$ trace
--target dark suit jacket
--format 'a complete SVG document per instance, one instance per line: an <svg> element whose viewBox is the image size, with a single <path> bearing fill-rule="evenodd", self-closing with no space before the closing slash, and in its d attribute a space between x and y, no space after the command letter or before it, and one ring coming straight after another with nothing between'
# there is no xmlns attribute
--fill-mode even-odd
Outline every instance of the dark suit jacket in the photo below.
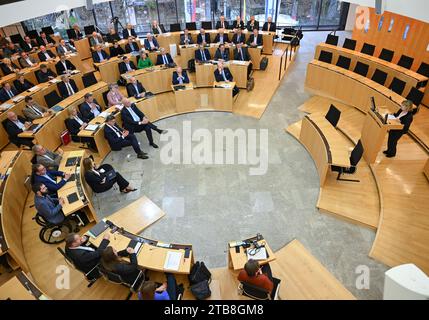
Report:
<svg viewBox="0 0 429 320"><path fill-rule="evenodd" d="M229 38L227 33L226 35L224 32L223 37L223 42L225 43L229 42ZM214 43L219 43L220 41L220 34L217 34L214 40Z"/></svg>
<svg viewBox="0 0 429 320"><path fill-rule="evenodd" d="M234 20L233 25L233 29L236 28L246 29L245 28L243 20L242 22L241 20L239 24L237 24L237 22L238 21Z"/></svg>
<svg viewBox="0 0 429 320"><path fill-rule="evenodd" d="M123 31L123 39L128 39L129 37L128 29L125 28ZM137 35L133 27L131 30L131 36L136 37L137 37Z"/></svg>
<svg viewBox="0 0 429 320"><path fill-rule="evenodd" d="M123 61L119 63L119 68L120 74L122 74L128 72L125 62L124 63ZM132 62L134 61L130 61L129 63L130 67L134 70L138 70L137 69L134 63Z"/></svg>
<svg viewBox="0 0 429 320"><path fill-rule="evenodd" d="M24 92L29 89L33 87L35 85L26 79L24 79L24 83L23 84L17 80L14 81L14 85L18 93L20 93Z"/></svg>
<svg viewBox="0 0 429 320"><path fill-rule="evenodd" d="M1 62L0 67L4 75L8 75L12 73L13 73L15 72L11 70L6 64L2 63ZM13 62L11 62L12 67L18 69L19 69L17 65Z"/></svg>
<svg viewBox="0 0 429 320"><path fill-rule="evenodd" d="M181 36L180 34L180 45L185 45L185 38L183 33ZM188 34L188 38L189 42L186 44L193 44L193 42L192 38L190 34Z"/></svg>
<svg viewBox="0 0 429 320"><path fill-rule="evenodd" d="M144 41L144 45L146 50L151 50L150 44L148 40L149 39L145 39ZM156 48L159 48L159 45L156 39L156 38L153 37L152 40L153 43ZM156 50L158 49L153 49Z"/></svg>
<svg viewBox="0 0 429 320"><path fill-rule="evenodd" d="M72 39L75 40L83 38L83 35L80 31L76 32L76 30L72 29L71 35L72 33L72 36L73 34Z"/></svg>
<svg viewBox="0 0 429 320"><path fill-rule="evenodd" d="M60 75L65 73L65 69L64 66L61 61L58 61L55 66L56 68L57 73L60 74ZM76 68L72 63L71 61L67 60L65 62L68 70L76 70Z"/></svg>
<svg viewBox="0 0 429 320"><path fill-rule="evenodd" d="M215 53L214 60L217 60L222 59L226 61L230 60L229 59L229 49L227 48L226 47L223 53L223 55L221 52L219 48L218 48Z"/></svg>
<svg viewBox="0 0 429 320"><path fill-rule="evenodd" d="M68 97L69 96L67 88L64 82L62 80L59 84L58 82L58 89L60 93L60 94L63 98L64 99ZM79 91L74 80L73 79L69 79L69 81L75 93L76 93Z"/></svg>
<svg viewBox="0 0 429 320"><path fill-rule="evenodd" d="M83 117L84 118L80 118L85 122L88 122L94 119L94 115L91 111L91 107L90 106L87 102L83 102L80 107L80 111ZM99 106L97 108L99 112L102 112L101 106L98 103L94 98L94 100L93 102ZM77 122L76 119L75 122Z"/></svg>
<svg viewBox="0 0 429 320"><path fill-rule="evenodd" d="M126 53L130 53L134 51L139 51L139 46L136 42L132 42L131 45L128 43L125 45L125 49Z"/></svg>
<svg viewBox="0 0 429 320"><path fill-rule="evenodd" d="M157 57L156 65L162 65L164 64L163 59L161 54L160 53ZM166 53L165 56L167 57L168 63L174 63L174 61L169 53Z"/></svg>
<svg viewBox="0 0 429 320"><path fill-rule="evenodd" d="M121 39L118 33L113 34L115 35L108 34L107 36L107 40L109 43L113 43L115 41L120 41Z"/></svg>
<svg viewBox="0 0 429 320"><path fill-rule="evenodd" d="M36 47L38 47L38 44L33 40L31 40L31 42L32 48L30 48L28 44L24 41L21 45L21 47L25 52L29 52L31 51Z"/></svg>
<svg viewBox="0 0 429 320"><path fill-rule="evenodd" d="M97 51L94 51L92 54L93 61L96 63L100 63L100 59L98 54ZM105 60L108 60L110 58L108 54L103 50L101 50L102 55Z"/></svg>
<svg viewBox="0 0 429 320"><path fill-rule="evenodd" d="M125 52L121 46L119 46L116 48L112 46L111 48L110 46L110 55L111 57L115 57L119 55L124 55L125 53Z"/></svg>
<svg viewBox="0 0 429 320"><path fill-rule="evenodd" d="M100 175L98 175L91 170L85 172L84 176L86 181L93 191L97 193L101 193L106 191L112 188L114 181L110 181L107 179L103 184L102 181L107 175L107 172L114 170L112 166L108 164L104 164L97 169L98 170L96 171L100 173ZM99 168L100 169L104 169L104 173L100 172Z"/></svg>
<svg viewBox="0 0 429 320"><path fill-rule="evenodd" d="M122 141L125 140L121 137L118 137L116 133L107 125L105 125L104 128L104 135L110 146L113 151L118 151L122 149ZM115 127L117 127L122 133L123 129L116 124Z"/></svg>
<svg viewBox="0 0 429 320"><path fill-rule="evenodd" d="M234 49L234 60L249 61L250 61L251 58L246 47L242 47L241 49L242 51L243 59L240 55L237 48Z"/></svg>
<svg viewBox="0 0 429 320"><path fill-rule="evenodd" d="M222 75L217 68L214 73L215 79L218 82L225 81ZM228 68L225 67L224 70L225 75L228 81L233 81L233 77L231 73Z"/></svg>
<svg viewBox="0 0 429 320"><path fill-rule="evenodd" d="M259 30L259 22L255 20L254 23L253 28L251 25L251 21L249 20L246 25L247 30L249 31L253 31L254 28L255 30L255 28Z"/></svg>
<svg viewBox="0 0 429 320"><path fill-rule="evenodd" d="M129 254L130 262L131 263L119 263L115 265L112 271L113 272L121 276L123 282L130 284L128 285L132 285L137 277L140 271L139 266L138 268L137 258L135 253L134 253L130 255ZM123 256L128 255L126 251L122 251L117 253L119 254L117 255Z"/></svg>
<svg viewBox="0 0 429 320"><path fill-rule="evenodd" d="M24 131L23 130L18 128L13 122L8 119L7 119L5 123L5 128L8 135L10 141L14 143L17 141L19 132L20 133ZM24 124L26 120L23 117L19 116L18 115L18 120Z"/></svg>
<svg viewBox="0 0 429 320"><path fill-rule="evenodd" d="M404 125L403 129L399 130L391 130L392 132L404 134L408 132L410 126L413 120L413 114L412 112L408 112L405 116L403 116L399 119L401 123L402 124ZM402 111L403 110L399 110L393 115L396 117L398 117Z"/></svg>
<svg viewBox="0 0 429 320"><path fill-rule="evenodd" d="M173 77L172 81L173 85L175 85L179 84L178 75L178 74L175 70L173 73ZM182 75L184 79L183 78L183 83L189 83L190 81L186 71L182 70Z"/></svg>
<svg viewBox="0 0 429 320"><path fill-rule="evenodd" d="M56 183L55 183L48 179L43 176L40 176L35 174L33 177L33 184L36 183L43 183L48 189L50 193L52 193L56 192L63 186L68 182L61 178L60 182ZM56 178L57 177L62 177L64 176L64 172L60 171L55 171L47 170L47 175L51 177L55 182Z"/></svg>
<svg viewBox="0 0 429 320"><path fill-rule="evenodd" d="M240 40L238 40L238 34L234 34L232 38L232 42L235 44L240 43L245 43L245 35L243 34L240 35Z"/></svg>
<svg viewBox="0 0 429 320"><path fill-rule="evenodd" d="M8 101L10 98L8 94L6 92L4 88L3 87L0 91L0 101L3 102ZM14 86L11 86L11 90L14 95L15 96L19 94L17 90Z"/></svg>
<svg viewBox="0 0 429 320"><path fill-rule="evenodd" d="M210 35L209 33L205 33L204 36L204 38L202 34L198 34L197 37L197 43L200 44L204 41L205 42L208 44L211 42L210 39Z"/></svg>
<svg viewBox="0 0 429 320"><path fill-rule="evenodd" d="M216 25L216 29L220 29L222 28L221 23L221 21L217 21ZM228 29L229 27L229 23L226 21L224 21L224 29Z"/></svg>
<svg viewBox="0 0 429 320"><path fill-rule="evenodd" d="M40 36L39 38L38 36L37 41L40 47L41 45L46 46L46 45L42 38ZM49 36L51 35L46 34L46 38L49 44L50 43L55 44L55 41Z"/></svg>
<svg viewBox="0 0 429 320"><path fill-rule="evenodd" d="M159 34L159 32L157 28L155 28L151 27L153 35L154 34ZM166 31L163 25L164 24L159 24L159 27L164 34Z"/></svg>
<svg viewBox="0 0 429 320"><path fill-rule="evenodd" d="M75 136L79 133L81 125L73 118L67 118L65 121L66 127L69 131L71 135ZM78 112L77 115L84 123L85 121L85 120L81 113Z"/></svg>
<svg viewBox="0 0 429 320"><path fill-rule="evenodd" d="M46 73L44 73L40 70L39 69L36 73L36 77L39 83L44 83L49 81L49 76L56 78L57 76L57 74L50 69L48 68Z"/></svg>
<svg viewBox="0 0 429 320"><path fill-rule="evenodd" d="M103 239L98 248L93 252L81 249L71 249L67 247L65 249L66 256L70 258L77 269L85 273L87 273L92 269L99 263L101 258L101 254L111 241Z"/></svg>
<svg viewBox="0 0 429 320"><path fill-rule="evenodd" d="M257 39L257 46L262 46L263 44L263 38L261 34L258 34ZM255 37L254 34L251 34L249 37L248 42L247 40L247 45L252 45Z"/></svg>
<svg viewBox="0 0 429 320"><path fill-rule="evenodd" d="M121 114L124 128L130 131L131 132L138 131L138 127L139 127L138 121L134 121L134 120L130 113L125 106L121 111ZM143 112L139 110L135 104L133 103L131 106L131 108L137 115L140 119L139 121L142 121L144 117L145 116Z"/></svg>
<svg viewBox="0 0 429 320"><path fill-rule="evenodd" d="M137 85L139 92L139 93L136 90L133 84L129 83L128 83L126 87L127 91L129 97L137 97L138 94L140 93L147 92L141 83L142 82L137 81Z"/></svg>
<svg viewBox="0 0 429 320"><path fill-rule="evenodd" d="M198 61L204 61L204 60L200 51L200 49L196 49L198 50L195 50L195 60ZM211 58L210 53L208 49L204 49L204 52L207 60L206 61L210 60Z"/></svg>
<svg viewBox="0 0 429 320"><path fill-rule="evenodd" d="M38 55L40 61L42 62L47 60L46 55L41 52L39 52ZM49 50L47 48L46 52L51 58L55 58L57 56Z"/></svg>
<svg viewBox="0 0 429 320"><path fill-rule="evenodd" d="M276 30L276 24L272 22L270 25L270 29L268 30L268 22L265 22L262 28L262 31L267 31L275 32Z"/></svg>

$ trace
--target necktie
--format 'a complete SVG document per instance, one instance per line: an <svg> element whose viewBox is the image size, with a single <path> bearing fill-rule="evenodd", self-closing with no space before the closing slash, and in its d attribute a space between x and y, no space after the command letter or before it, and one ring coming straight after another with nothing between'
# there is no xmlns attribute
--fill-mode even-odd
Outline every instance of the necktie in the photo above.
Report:
<svg viewBox="0 0 429 320"><path fill-rule="evenodd" d="M138 87L139 86L135 84L134 86L137 94L140 94Z"/></svg>
<svg viewBox="0 0 429 320"><path fill-rule="evenodd" d="M224 81L228 81L227 80L224 70L222 70L222 76L223 74Z"/></svg>
<svg viewBox="0 0 429 320"><path fill-rule="evenodd" d="M9 97L12 98L14 97L14 95L12 91L10 89L8 92Z"/></svg>
<svg viewBox="0 0 429 320"><path fill-rule="evenodd" d="M168 64L168 61L166 56L164 54L163 57L164 64Z"/></svg>
<svg viewBox="0 0 429 320"><path fill-rule="evenodd" d="M69 96L74 94L75 93L70 83L66 83L66 85L68 92Z"/></svg>
<svg viewBox="0 0 429 320"><path fill-rule="evenodd" d="M243 54L241 48L240 51L241 60L244 61L244 59Z"/></svg>
<svg viewBox="0 0 429 320"><path fill-rule="evenodd" d="M204 60L205 62L206 58L204 50L201 50L202 58L203 56L203 62Z"/></svg>
<svg viewBox="0 0 429 320"><path fill-rule="evenodd" d="M226 28L224 26L224 22L222 22L222 28Z"/></svg>
<svg viewBox="0 0 429 320"><path fill-rule="evenodd" d="M43 116L43 113L39 111L36 107L32 106L29 107L37 114L41 116L42 114Z"/></svg>
<svg viewBox="0 0 429 320"><path fill-rule="evenodd" d="M237 37L237 41L239 44L240 40L240 35L238 33Z"/></svg>
<svg viewBox="0 0 429 320"><path fill-rule="evenodd" d="M181 74L178 78L179 82L179 84L183 84L183 77Z"/></svg>
<svg viewBox="0 0 429 320"><path fill-rule="evenodd" d="M104 58L101 52L98 52L99 57L100 61L100 62L104 61Z"/></svg>
<svg viewBox="0 0 429 320"><path fill-rule="evenodd" d="M67 72L68 71L67 66L65 62L61 63L63 64L65 70L63 71Z"/></svg>
<svg viewBox="0 0 429 320"><path fill-rule="evenodd" d="M97 105L94 103L91 105L96 107L93 109L91 107L91 113L93 113L95 117L99 115L100 113L99 108L98 110L98 105Z"/></svg>
<svg viewBox="0 0 429 320"><path fill-rule="evenodd" d="M221 35L220 38L220 43L224 44L223 43L223 35Z"/></svg>
<svg viewBox="0 0 429 320"><path fill-rule="evenodd" d="M46 59L50 59L50 55L46 52L44 53L46 58Z"/></svg>
<svg viewBox="0 0 429 320"><path fill-rule="evenodd" d="M28 43L29 48L32 49L32 47L31 43Z"/></svg>
<svg viewBox="0 0 429 320"><path fill-rule="evenodd" d="M131 107L127 107L128 112L130 113L134 121L140 121L140 118L138 116Z"/></svg>
<svg viewBox="0 0 429 320"><path fill-rule="evenodd" d="M131 71L131 68L129 63L126 63L127 70L130 71Z"/></svg>
<svg viewBox="0 0 429 320"><path fill-rule="evenodd" d="M253 44L256 45L257 43L257 36L254 36L254 39Z"/></svg>
<svg viewBox="0 0 429 320"><path fill-rule="evenodd" d="M155 47L153 41L148 42L150 43L150 47L153 49Z"/></svg>

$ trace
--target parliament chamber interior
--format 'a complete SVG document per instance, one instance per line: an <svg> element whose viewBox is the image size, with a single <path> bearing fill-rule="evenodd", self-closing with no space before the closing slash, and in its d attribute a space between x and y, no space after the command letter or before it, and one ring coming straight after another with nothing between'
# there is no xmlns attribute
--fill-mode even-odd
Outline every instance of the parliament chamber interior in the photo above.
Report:
<svg viewBox="0 0 429 320"><path fill-rule="evenodd" d="M429 2L420 0L236 0L165 0L147 1L125 0L4 1L0 5L0 193L0 300L429 300Z"/></svg>

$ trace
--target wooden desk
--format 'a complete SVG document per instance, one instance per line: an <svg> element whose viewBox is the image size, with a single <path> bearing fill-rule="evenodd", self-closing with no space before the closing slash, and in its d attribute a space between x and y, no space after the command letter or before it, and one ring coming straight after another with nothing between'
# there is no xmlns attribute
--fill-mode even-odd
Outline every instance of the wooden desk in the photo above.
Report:
<svg viewBox="0 0 429 320"><path fill-rule="evenodd" d="M84 38L79 40L74 41L74 45L82 60L87 59L92 57L91 53L90 46L88 38Z"/></svg>
<svg viewBox="0 0 429 320"><path fill-rule="evenodd" d="M423 170L424 173L429 180L429 159L428 159Z"/></svg>
<svg viewBox="0 0 429 320"><path fill-rule="evenodd" d="M236 248L235 244L238 243L234 241L228 244L228 265L230 269L236 270L240 270L244 268L244 266L248 260L247 257L246 249L241 246L242 245L238 246L240 252L236 252ZM263 265L275 260L276 258L275 254L271 249L266 240L262 238L261 240L257 241L259 245L264 246L267 252L268 258L264 260L258 260L259 264ZM243 242L248 242L249 244L257 240L256 236L242 241ZM255 248L252 244L248 249Z"/></svg>
<svg viewBox="0 0 429 320"><path fill-rule="evenodd" d="M247 88L247 80L248 68L251 62L228 61L230 62L224 63L224 67L228 67L231 72L234 81L239 88ZM215 80L214 76L214 72L217 67L215 64L207 63L202 64L196 64L196 87L212 87Z"/></svg>
<svg viewBox="0 0 429 320"><path fill-rule="evenodd" d="M45 117L36 119L31 122L35 125L40 125L42 126L55 116L54 115L50 115ZM28 131L24 131L19 134L18 133L18 137L25 138L34 138L37 132L33 132L32 130ZM41 129L40 127L39 131Z"/></svg>
<svg viewBox="0 0 429 320"><path fill-rule="evenodd" d="M120 79L121 75L119 71L119 65L122 61L122 59L118 57L113 57L108 60L100 63L94 63L94 66L99 70L102 81L106 82L107 83L115 83ZM132 54L126 54L135 65L137 67L136 57L131 55Z"/></svg>
<svg viewBox="0 0 429 320"><path fill-rule="evenodd" d="M165 92L171 91L172 75L176 68L165 68L162 66L153 66L155 67L142 69L122 75L122 77L128 81L131 77L135 77L139 81L142 83L146 90L151 92L155 94Z"/></svg>
<svg viewBox="0 0 429 320"><path fill-rule="evenodd" d="M44 300L48 299L26 275L22 271L18 275L12 278L0 287L0 300Z"/></svg>

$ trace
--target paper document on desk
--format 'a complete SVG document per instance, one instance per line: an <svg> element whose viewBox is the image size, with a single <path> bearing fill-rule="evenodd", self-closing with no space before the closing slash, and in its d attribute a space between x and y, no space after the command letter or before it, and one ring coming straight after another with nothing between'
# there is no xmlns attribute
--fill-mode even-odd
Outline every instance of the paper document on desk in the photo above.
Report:
<svg viewBox="0 0 429 320"><path fill-rule="evenodd" d="M92 131L98 130L96 129L100 126L97 124L88 124L85 128L85 130Z"/></svg>
<svg viewBox="0 0 429 320"><path fill-rule="evenodd" d="M17 96L15 97L11 100L15 103L19 102L25 98L24 96Z"/></svg>
<svg viewBox="0 0 429 320"><path fill-rule="evenodd" d="M172 251L168 251L164 265L164 269L167 270L171 270L178 271L179 269L182 256L182 252Z"/></svg>
<svg viewBox="0 0 429 320"><path fill-rule="evenodd" d="M245 61L234 60L233 63L233 64L240 65L245 65L248 63Z"/></svg>
<svg viewBox="0 0 429 320"><path fill-rule="evenodd" d="M49 81L49 82L53 84L61 82L59 79L53 79Z"/></svg>
<svg viewBox="0 0 429 320"><path fill-rule="evenodd" d="M0 104L0 109L2 110L6 110L12 107L14 105L9 103L5 103L1 105Z"/></svg>
<svg viewBox="0 0 429 320"><path fill-rule="evenodd" d="M249 252L253 252L251 251L255 249L247 249L247 259L250 260L250 259L257 260L263 260L267 259L267 253L265 247L261 247L257 253L253 255L250 255ZM256 250L258 250L257 248Z"/></svg>
<svg viewBox="0 0 429 320"><path fill-rule="evenodd" d="M104 118L108 118L106 117L110 114L108 112L104 111L100 113L99 116Z"/></svg>
<svg viewBox="0 0 429 320"><path fill-rule="evenodd" d="M28 89L29 92L33 92L38 90L41 88L37 86L33 86L32 88Z"/></svg>
<svg viewBox="0 0 429 320"><path fill-rule="evenodd" d="M397 118L393 115L389 114L387 118L389 120L396 120Z"/></svg>
<svg viewBox="0 0 429 320"><path fill-rule="evenodd" d="M219 86L223 88L228 88L228 89L232 87L230 84L220 84Z"/></svg>

